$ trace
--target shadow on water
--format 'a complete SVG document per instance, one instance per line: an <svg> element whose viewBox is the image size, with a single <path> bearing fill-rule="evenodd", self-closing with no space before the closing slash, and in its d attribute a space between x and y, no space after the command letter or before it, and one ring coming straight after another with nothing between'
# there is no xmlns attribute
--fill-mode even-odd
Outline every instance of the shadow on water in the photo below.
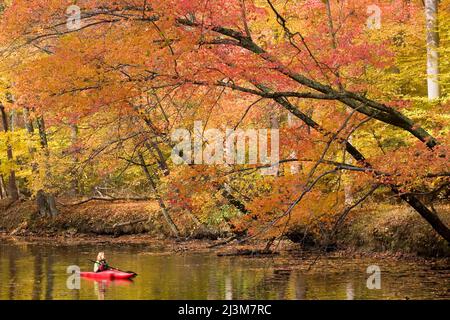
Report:
<svg viewBox="0 0 450 320"><path fill-rule="evenodd" d="M277 260L258 258L218 257L213 253L208 254L202 253L168 254L146 245L115 245L111 247L104 245L58 246L4 242L0 242L0 300L35 299L66 299L70 300L85 299L97 300L110 299L304 299L427 299L450 299L450 268L434 269L425 264L368 259L324 259L309 271L305 271L310 262L301 260L293 264L291 260L288 268ZM66 286L69 275L66 268L75 265L86 271L90 271L92 266L88 259L95 258L98 251L105 251L110 264L124 269L136 271L139 275L134 281L113 281L81 279L81 288L73 291ZM381 290L369 290L366 285L367 277L366 268L377 263L381 270Z"/></svg>
<svg viewBox="0 0 450 320"><path fill-rule="evenodd" d="M45 300L51 300L53 299L54 281L53 262L54 256L53 254L49 254L46 258L46 273L45 271L46 277L46 283Z"/></svg>
<svg viewBox="0 0 450 320"><path fill-rule="evenodd" d="M16 265L17 259L17 251L9 250L8 253L9 262L8 260L9 282L9 286L8 290L9 296L9 300L14 300L15 298L15 292L16 286L15 286L17 279L17 275L16 271L17 269Z"/></svg>
<svg viewBox="0 0 450 320"><path fill-rule="evenodd" d="M41 299L42 289L43 271L42 266L43 262L42 257L42 253L40 249L39 251L39 248L35 246L31 248L30 252L33 257L34 255L33 276L34 281L32 291L32 295L31 299L34 300L39 300Z"/></svg>

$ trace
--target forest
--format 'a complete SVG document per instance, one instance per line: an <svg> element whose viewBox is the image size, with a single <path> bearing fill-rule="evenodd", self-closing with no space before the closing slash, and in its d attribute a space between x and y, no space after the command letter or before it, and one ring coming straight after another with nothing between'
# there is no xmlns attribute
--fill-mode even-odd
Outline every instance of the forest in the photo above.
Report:
<svg viewBox="0 0 450 320"><path fill-rule="evenodd" d="M177 0L113 0L4 0L0 5L0 164L1 230L9 234L76 233L115 234L159 232L167 238L217 240L216 244L263 240L268 251L283 239L328 250L340 245L378 241L377 248L395 247L400 240L409 243L398 248L435 255L449 255L450 226L450 0L343 1L319 0Z"/></svg>

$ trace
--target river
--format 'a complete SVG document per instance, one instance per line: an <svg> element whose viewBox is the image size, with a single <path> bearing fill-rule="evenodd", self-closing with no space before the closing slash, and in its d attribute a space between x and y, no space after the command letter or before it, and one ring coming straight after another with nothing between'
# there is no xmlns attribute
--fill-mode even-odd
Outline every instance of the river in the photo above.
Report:
<svg viewBox="0 0 450 320"><path fill-rule="evenodd" d="M386 259L374 259L322 258L308 270L312 261L303 259L230 257L218 257L214 252L192 253L187 252L181 253L168 252L155 245L79 245L41 244L21 242L0 241L0 300L43 299L49 300L54 299L183 299L450 299L450 266L436 268L425 262L394 261ZM95 259L97 251L105 251L108 259L111 264L120 268L137 272L138 276L132 281L95 281L81 278L79 289L69 289L67 268L74 265L89 272L93 265L87 259ZM368 275L367 267L374 264L380 268L380 289L368 289L367 284Z"/></svg>

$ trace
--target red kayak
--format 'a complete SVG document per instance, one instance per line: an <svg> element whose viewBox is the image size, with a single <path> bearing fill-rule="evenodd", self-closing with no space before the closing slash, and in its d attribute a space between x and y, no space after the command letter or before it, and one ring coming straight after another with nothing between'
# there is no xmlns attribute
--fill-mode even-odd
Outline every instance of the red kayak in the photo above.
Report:
<svg viewBox="0 0 450 320"><path fill-rule="evenodd" d="M95 272L80 272L80 276L83 277L93 279L105 279L109 280L120 279L129 279L135 276L136 276L136 274L131 272L124 272L116 270L105 270L107 271Z"/></svg>

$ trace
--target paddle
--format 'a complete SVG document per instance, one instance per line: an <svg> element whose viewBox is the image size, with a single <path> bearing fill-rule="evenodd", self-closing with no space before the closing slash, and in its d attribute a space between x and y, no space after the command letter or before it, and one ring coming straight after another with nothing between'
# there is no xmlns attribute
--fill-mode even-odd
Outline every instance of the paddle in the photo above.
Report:
<svg viewBox="0 0 450 320"><path fill-rule="evenodd" d="M134 275L132 276L136 276L139 275L135 272L131 271L124 271L120 269L110 266L108 266L109 269L118 271L127 273L131 273ZM94 263L96 263L98 262L90 259L87 260Z"/></svg>

